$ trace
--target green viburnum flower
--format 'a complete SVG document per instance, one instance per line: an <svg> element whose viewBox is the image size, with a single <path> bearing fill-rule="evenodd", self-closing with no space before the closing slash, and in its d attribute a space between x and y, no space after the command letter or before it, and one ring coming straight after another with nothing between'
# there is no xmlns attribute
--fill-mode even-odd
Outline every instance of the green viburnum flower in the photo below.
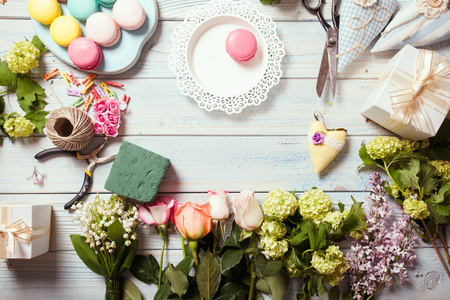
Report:
<svg viewBox="0 0 450 300"><path fill-rule="evenodd" d="M263 248L264 252L270 259L274 260L278 260L280 259L285 255L289 248L289 244L287 240L283 239L282 240L278 240L270 236L263 236L260 241Z"/></svg>
<svg viewBox="0 0 450 300"><path fill-rule="evenodd" d="M362 239L364 235L365 230L363 231L350 231L349 235L353 238L357 240Z"/></svg>
<svg viewBox="0 0 450 300"><path fill-rule="evenodd" d="M424 148L426 148L430 146L430 140L428 139L424 139L426 140L422 140L421 143L420 147L423 149Z"/></svg>
<svg viewBox="0 0 450 300"><path fill-rule="evenodd" d="M442 178L442 180L446 181L450 181L450 163L449 161L439 160L433 160L435 161L430 161L429 164L433 165L436 169L436 175Z"/></svg>
<svg viewBox="0 0 450 300"><path fill-rule="evenodd" d="M421 143L420 142L416 142L409 139L402 139L401 141L402 147L402 151L408 152L411 153L418 149L421 145Z"/></svg>
<svg viewBox="0 0 450 300"><path fill-rule="evenodd" d="M319 273L325 275L324 278L333 286L337 285L343 278L342 274L349 268L349 266L343 254L336 245L331 245L325 251L321 250L315 251L312 257L311 263L312 267L316 269Z"/></svg>
<svg viewBox="0 0 450 300"><path fill-rule="evenodd" d="M390 185L389 187L391 191L391 195L396 198L398 198L400 195L400 190L399 190L397 185L395 184Z"/></svg>
<svg viewBox="0 0 450 300"><path fill-rule="evenodd" d="M339 211L329 211L323 220L325 222L327 222L331 224L333 229L337 229L344 218L344 213L340 213Z"/></svg>
<svg viewBox="0 0 450 300"><path fill-rule="evenodd" d="M261 227L264 236L270 236L276 239L282 238L286 235L287 231L286 225L283 223L276 221L264 221Z"/></svg>
<svg viewBox="0 0 450 300"><path fill-rule="evenodd" d="M29 41L20 41L15 43L4 56L4 58L7 63L9 69L14 73L19 73L23 74L28 72L32 69L38 67L39 63L38 59L40 55L39 49Z"/></svg>
<svg viewBox="0 0 450 300"><path fill-rule="evenodd" d="M311 190L306 192L300 197L299 202L299 210L301 215L305 218L309 218L313 219L316 223L320 223L331 210L332 208L332 202L329 196L326 195L323 191L319 189L314 188Z"/></svg>
<svg viewBox="0 0 450 300"><path fill-rule="evenodd" d="M410 216L415 219L423 219L429 216L431 214L430 213L425 202L424 201L407 198L403 203L404 212Z"/></svg>
<svg viewBox="0 0 450 300"><path fill-rule="evenodd" d="M4 122L3 127L4 131L11 137L13 138L24 137L29 137L33 132L35 127L36 126L27 119L21 116L16 113L12 113L6 121Z"/></svg>
<svg viewBox="0 0 450 300"><path fill-rule="evenodd" d="M282 221L290 216L294 214L298 207L298 202L293 194L280 189L276 189L269 192L266 197L262 205L262 209L265 214L269 216L275 217Z"/></svg>
<svg viewBox="0 0 450 300"><path fill-rule="evenodd" d="M287 256L285 256L283 260L283 264L288 272L290 277L300 277L301 273L301 272L298 268L297 261L293 261L295 260L289 255ZM297 259L298 261L298 258Z"/></svg>
<svg viewBox="0 0 450 300"><path fill-rule="evenodd" d="M385 161L389 161L391 157L401 151L402 145L399 139L394 137L378 136L373 140L366 144L366 148L367 152L372 159L376 160L381 159Z"/></svg>

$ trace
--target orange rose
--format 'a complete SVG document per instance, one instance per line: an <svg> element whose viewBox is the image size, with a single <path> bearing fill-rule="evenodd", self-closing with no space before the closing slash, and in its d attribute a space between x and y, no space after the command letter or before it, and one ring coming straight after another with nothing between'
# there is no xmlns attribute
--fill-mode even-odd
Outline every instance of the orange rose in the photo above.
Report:
<svg viewBox="0 0 450 300"><path fill-rule="evenodd" d="M211 230L211 207L210 203L200 204L191 202L187 202L182 204L178 203L178 208L174 215L175 221L175 225L178 231L185 239L190 240L198 240L202 238L208 234Z"/></svg>

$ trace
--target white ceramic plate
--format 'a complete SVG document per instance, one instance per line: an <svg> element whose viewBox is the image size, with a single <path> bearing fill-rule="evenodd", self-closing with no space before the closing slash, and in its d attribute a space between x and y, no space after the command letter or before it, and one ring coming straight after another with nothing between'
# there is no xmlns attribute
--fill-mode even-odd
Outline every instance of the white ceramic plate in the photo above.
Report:
<svg viewBox="0 0 450 300"><path fill-rule="evenodd" d="M285 53L283 44L277 36L276 26L270 17L261 15L252 4L246 1L213 0L204 5L194 7L187 12L184 22L174 28L171 38L173 46L169 59L169 66L175 72L177 79L177 84L183 94L193 98L200 107L208 111L219 110L224 111L229 114L239 113L247 106L258 105L267 99L267 94L272 86L278 84L282 74L281 67L281 61ZM225 39L231 31L238 28L243 28L252 32L257 40L257 52L253 58L245 62L238 62L231 58L225 50Z"/></svg>
<svg viewBox="0 0 450 300"><path fill-rule="evenodd" d="M109 47L99 47L102 49L103 57L101 64L94 70L88 71L100 74L116 74L121 73L129 69L136 63L140 56L143 47L153 34L155 32L158 20L158 8L155 0L141 0L139 1L146 12L146 19L143 25L138 29L133 31L129 31L121 29L121 37L116 45ZM33 19L31 19L35 31L37 35L49 50L59 58L68 64L75 67L69 58L67 48L59 46L50 36L49 25L43 25ZM60 1L62 15L66 15L71 16L66 3ZM104 7L100 5L98 10L112 15L112 8ZM85 22L77 21L80 25L83 36L87 37L85 26Z"/></svg>

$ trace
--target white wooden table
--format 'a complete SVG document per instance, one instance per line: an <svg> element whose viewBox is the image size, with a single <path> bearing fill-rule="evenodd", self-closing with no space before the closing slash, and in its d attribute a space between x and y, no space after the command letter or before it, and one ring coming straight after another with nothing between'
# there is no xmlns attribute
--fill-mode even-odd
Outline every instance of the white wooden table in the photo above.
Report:
<svg viewBox="0 0 450 300"><path fill-rule="evenodd" d="M121 142L127 140L170 158L171 164L160 189L160 194L167 194L179 201L206 201L207 189L227 189L232 195L245 189L255 190L260 201L270 189L279 188L300 193L315 186L325 190L337 206L338 200L350 205L352 196L363 201L370 171L355 172L360 163L358 152L361 142L389 132L362 117L359 112L374 83L395 51L371 54L368 50L339 75L336 99L329 106L328 101L332 100L329 91L322 100L317 98L315 90L316 77L323 50L324 32L316 18L305 10L300 1L284 0L278 5L271 7L260 4L258 0L251 0L262 13L269 15L276 21L278 34L285 45L286 55L282 62L283 76L280 84L272 89L267 100L259 106L247 108L239 115L227 115L222 112L207 112L197 107L196 103L179 92L174 74L168 67L167 59L171 49L170 32L183 20L187 10L206 1L158 0L160 18L156 32L146 45L139 60L131 70L115 76L99 76L125 84L124 90L131 98L129 107L124 115L119 137L113 140L103 152L103 156L116 153ZM0 263L0 299L102 299L104 295L104 280L85 267L72 248L69 235L79 232L70 215L62 206L78 192L86 166L85 162L61 156L38 162L32 157L39 151L53 146L45 134L30 138L17 140L12 143L6 139L0 149L0 203L51 203L53 207L51 245L48 253L31 260L14 260ZM450 282L430 245L420 242L417 264L410 272L410 282L379 293L379 299L449 299ZM315 110L326 111L325 118L329 127L345 127L348 131L348 143L321 176L314 175L308 152L306 137ZM4 5L0 5L0 56L4 55L12 43L34 35L27 9L27 0L10 0ZM65 95L66 82L58 76L50 87L45 85L49 110L60 107L57 97L67 106L74 100ZM152 229L140 231L139 253L159 256L162 242ZM41 65L32 73L37 79L54 68L67 71L73 69L48 52L41 60ZM89 200L97 193L109 194L103 187L111 165L100 165L95 170ZM178 235L172 232L165 261L177 263L182 257ZM434 290L427 291L424 285L425 274L432 271L440 272L441 282ZM144 284L126 273L140 289L145 299L152 299L157 286ZM45 175L44 185L34 185L27 177L31 176L34 166ZM450 58L450 41L430 47ZM293 281L285 299L294 299L298 282ZM6 111L19 110L14 96L10 96ZM72 70L78 78L84 78L88 73ZM416 269L423 273L423 277L414 276ZM330 5L326 4L325 11L329 17ZM401 7L405 0L400 0L397 9ZM350 244L346 243L342 246L348 249Z"/></svg>

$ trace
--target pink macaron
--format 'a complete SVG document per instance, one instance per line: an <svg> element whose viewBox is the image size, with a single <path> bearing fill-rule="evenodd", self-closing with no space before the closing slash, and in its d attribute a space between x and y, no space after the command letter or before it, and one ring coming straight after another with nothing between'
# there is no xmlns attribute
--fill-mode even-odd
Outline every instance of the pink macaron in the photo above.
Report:
<svg viewBox="0 0 450 300"><path fill-rule="evenodd" d="M237 29L230 32L226 39L225 44L226 50L230 56L234 59L238 61L247 61L254 57L257 50L257 42L255 37L253 33L248 30L244 29Z"/></svg>
<svg viewBox="0 0 450 300"><path fill-rule="evenodd" d="M76 39L71 42L68 48L68 53L69 57L75 66L83 70L92 70L98 67L102 59L102 52L99 46L92 40L84 37L81 37Z"/></svg>
<svg viewBox="0 0 450 300"><path fill-rule="evenodd" d="M95 42L101 46L108 47L112 46L117 43L121 35L120 27L118 25L114 20L111 15L102 12L98 12L93 14L87 19L86 24L86 31L88 36Z"/></svg>

